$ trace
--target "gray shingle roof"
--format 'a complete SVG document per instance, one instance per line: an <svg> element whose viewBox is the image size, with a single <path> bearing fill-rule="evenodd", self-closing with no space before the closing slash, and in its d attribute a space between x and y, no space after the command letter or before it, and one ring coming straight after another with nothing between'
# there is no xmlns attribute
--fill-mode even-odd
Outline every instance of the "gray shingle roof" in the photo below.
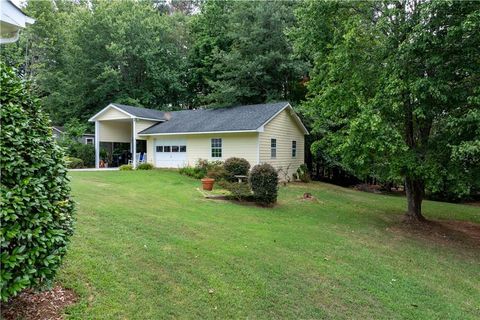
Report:
<svg viewBox="0 0 480 320"><path fill-rule="evenodd" d="M256 130L277 113L287 106L289 102L279 102L277 103L272 103L252 105L238 106L215 109L189 110L169 112L165 112L164 117L167 121L156 124L140 132L140 134L179 133L211 132L224 131L233 131Z"/></svg>
<svg viewBox="0 0 480 320"><path fill-rule="evenodd" d="M157 110L144 108L125 105L114 103L111 104L130 114L136 117L163 120L165 112Z"/></svg>

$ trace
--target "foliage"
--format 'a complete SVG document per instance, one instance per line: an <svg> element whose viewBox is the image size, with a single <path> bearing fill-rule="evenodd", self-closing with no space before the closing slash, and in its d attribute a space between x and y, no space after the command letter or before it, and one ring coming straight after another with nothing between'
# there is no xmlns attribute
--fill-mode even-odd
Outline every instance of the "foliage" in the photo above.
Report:
<svg viewBox="0 0 480 320"><path fill-rule="evenodd" d="M416 1L406 0L391 2L329 2L303 1L296 12L298 27L291 29L289 34L295 43L297 52L308 57L314 65L308 86L309 98L303 106L306 114L313 119L314 133L322 135L312 146L312 151L323 150L359 177L374 176L386 181L404 178L407 186L408 216L422 221L421 204L425 192L445 189L458 196L466 195L479 188L480 173L478 140L480 136L480 64L480 32L480 3L467 1L461 2Z"/></svg>
<svg viewBox="0 0 480 320"><path fill-rule="evenodd" d="M78 158L72 157L66 157L65 160L67 168L72 169L84 168L84 164L83 160Z"/></svg>
<svg viewBox="0 0 480 320"><path fill-rule="evenodd" d="M206 170L201 169L196 167L183 167L179 169L179 173L183 175L189 176L196 179L201 179L205 177L206 175Z"/></svg>
<svg viewBox="0 0 480 320"><path fill-rule="evenodd" d="M193 18L191 29L193 42L189 51L189 57L192 91L198 92L196 104L206 103L215 106L221 106L237 104L260 103L270 100L289 100L294 102L303 98L304 90L300 82L306 68L305 63L292 55L292 49L284 33L285 28L293 25L294 21L293 9L296 2L288 1L206 1L201 8L201 13Z"/></svg>
<svg viewBox="0 0 480 320"><path fill-rule="evenodd" d="M121 165L119 168L120 171L132 171L134 169L133 166L134 165L128 164L124 164L126 165Z"/></svg>
<svg viewBox="0 0 480 320"><path fill-rule="evenodd" d="M137 170L151 170L153 169L153 165L150 163L142 163L137 166Z"/></svg>
<svg viewBox="0 0 480 320"><path fill-rule="evenodd" d="M228 172L225 170L224 166L215 166L210 169L207 172L206 176L215 180L218 181L226 179L227 176L229 176Z"/></svg>
<svg viewBox="0 0 480 320"><path fill-rule="evenodd" d="M69 239L73 232L73 222L74 203L70 196L70 192L63 152L53 139L50 122L40 107L38 100L31 96L25 84L17 77L12 69L0 63L1 80L0 91L0 117L2 121L0 159L1 181L0 185L1 201L0 252L1 266L0 278L1 288L1 300L5 301L18 293L23 289L48 285L53 279L67 250Z"/></svg>
<svg viewBox="0 0 480 320"><path fill-rule="evenodd" d="M65 151L68 156L81 159L84 165L90 168L95 166L95 149L94 145L81 143L76 140L72 139L68 137L66 137L59 142L60 145L65 148Z"/></svg>
<svg viewBox="0 0 480 320"><path fill-rule="evenodd" d="M254 194L255 200L260 204L266 206L273 205L277 201L278 185L278 174L276 170L269 164L266 163L264 164L255 165L250 172L249 179L250 186Z"/></svg>
<svg viewBox="0 0 480 320"><path fill-rule="evenodd" d="M80 121L76 118L73 118L66 122L65 127L65 131L66 137L72 140L77 140L81 138L86 132L88 127L88 125Z"/></svg>
<svg viewBox="0 0 480 320"><path fill-rule="evenodd" d="M207 176L207 172L211 172L212 175L221 174L221 170L223 163L220 161L210 161L206 159L198 159L194 167L184 167L179 169L179 174L186 175L192 177L196 179L201 179Z"/></svg>
<svg viewBox="0 0 480 320"><path fill-rule="evenodd" d="M303 182L306 183L307 183L311 181L310 174L309 174L307 166L304 164L302 164L296 171L298 179Z"/></svg>
<svg viewBox="0 0 480 320"><path fill-rule="evenodd" d="M236 180L235 175L242 175L247 176L250 168L250 164L247 160L243 158L232 157L227 159L226 159L224 163L224 168L227 173L228 173L228 177L227 178L232 181Z"/></svg>
<svg viewBox="0 0 480 320"><path fill-rule="evenodd" d="M255 199L253 196L252 191L248 183L244 183L232 182L224 180L222 180L218 182L219 186L227 190L232 194L226 197L233 200L242 201L254 201Z"/></svg>

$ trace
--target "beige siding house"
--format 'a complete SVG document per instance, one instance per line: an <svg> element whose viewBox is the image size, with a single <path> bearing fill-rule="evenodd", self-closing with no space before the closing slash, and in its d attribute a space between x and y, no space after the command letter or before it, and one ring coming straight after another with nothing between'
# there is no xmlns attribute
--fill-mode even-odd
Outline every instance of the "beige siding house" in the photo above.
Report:
<svg viewBox="0 0 480 320"><path fill-rule="evenodd" d="M304 161L304 137L308 132L288 102L231 107L219 109L191 110L168 112L115 104L110 104L90 119L95 125L96 166L115 166L130 162L135 166L140 162L148 162L156 167L175 168L194 165L199 159L222 160L232 157L241 157L246 159L253 165L261 163L269 163L278 169L288 170L290 176Z"/></svg>

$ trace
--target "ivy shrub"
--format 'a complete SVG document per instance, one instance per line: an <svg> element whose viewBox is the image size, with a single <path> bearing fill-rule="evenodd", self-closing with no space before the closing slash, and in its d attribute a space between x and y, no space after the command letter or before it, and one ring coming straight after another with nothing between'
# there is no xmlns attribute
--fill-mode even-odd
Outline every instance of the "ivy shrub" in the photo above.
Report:
<svg viewBox="0 0 480 320"><path fill-rule="evenodd" d="M151 170L153 169L153 165L149 163L142 163L141 165L140 163L137 167L138 170Z"/></svg>
<svg viewBox="0 0 480 320"><path fill-rule="evenodd" d="M53 139L50 122L39 106L39 100L30 96L26 86L16 75L13 70L0 61L0 104L0 115L2 123L1 135L0 162L1 177L0 184L1 205L0 216L0 252L1 269L0 273L1 293L1 300L5 301L27 288L36 288L50 285L66 253L70 237L73 233L74 219L74 202L71 198L63 150Z"/></svg>
<svg viewBox="0 0 480 320"><path fill-rule="evenodd" d="M224 164L224 168L227 173L228 173L227 179L231 181L235 181L235 175L243 175L247 176L250 168L250 164L247 160L243 158L232 157L225 160Z"/></svg>
<svg viewBox="0 0 480 320"><path fill-rule="evenodd" d="M254 194L255 201L259 204L266 206L270 206L274 204L277 200L278 188L278 182L279 180L277 171L269 164L264 163L254 166L250 172L249 179L250 186Z"/></svg>
<svg viewBox="0 0 480 320"><path fill-rule="evenodd" d="M84 168L84 163L82 159L71 157L65 157L67 168L72 169Z"/></svg>
<svg viewBox="0 0 480 320"><path fill-rule="evenodd" d="M132 171L134 169L132 165L130 164L124 164L126 165L121 165L119 168L120 171Z"/></svg>

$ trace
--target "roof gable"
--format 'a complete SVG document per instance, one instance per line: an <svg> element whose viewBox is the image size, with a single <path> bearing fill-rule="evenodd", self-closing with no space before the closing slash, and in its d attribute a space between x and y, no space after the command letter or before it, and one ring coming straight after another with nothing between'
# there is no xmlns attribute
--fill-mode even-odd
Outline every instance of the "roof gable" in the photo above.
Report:
<svg viewBox="0 0 480 320"><path fill-rule="evenodd" d="M111 103L101 110L99 112L89 119L89 121L96 121L108 112L117 111L112 113L110 120L130 118L132 119L136 118L140 119L158 121L164 121L164 112L156 110L144 108L130 106L113 103ZM107 120L106 118L101 120ZM119 115L122 114L122 116Z"/></svg>

